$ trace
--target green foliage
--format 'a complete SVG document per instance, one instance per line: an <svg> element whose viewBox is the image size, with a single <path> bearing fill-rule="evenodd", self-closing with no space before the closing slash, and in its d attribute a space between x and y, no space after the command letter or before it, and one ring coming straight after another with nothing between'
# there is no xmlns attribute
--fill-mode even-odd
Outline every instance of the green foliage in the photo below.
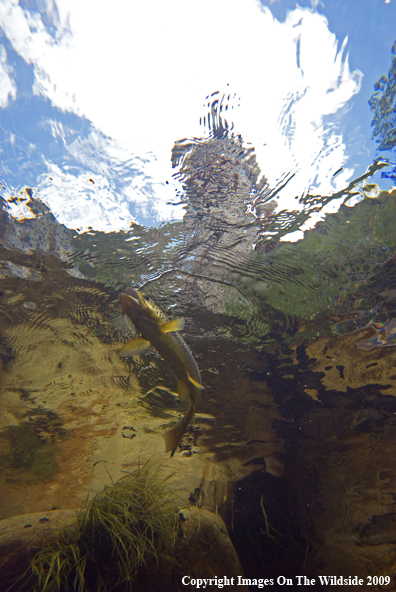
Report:
<svg viewBox="0 0 396 592"><path fill-rule="evenodd" d="M365 199L353 208L343 206L337 214L328 214L323 222L319 223L315 229L305 233L304 240L294 243L284 243L267 258L268 272L263 271L257 283L268 282L269 286L265 292L265 300L271 306L286 315L297 316L304 320L312 319L324 313L335 298L347 299L351 293L365 286L372 276L381 273L382 267L396 249L396 241L393 224L396 214L396 193L389 194L384 192L376 199Z"/></svg>
<svg viewBox="0 0 396 592"><path fill-rule="evenodd" d="M374 92L369 102L371 108L373 112L373 119L372 123L373 131L373 137L380 145L379 150L393 150L396 146L396 128L395 124L396 120L396 47L396 40L392 47L392 63L387 76L383 74L374 86Z"/></svg>

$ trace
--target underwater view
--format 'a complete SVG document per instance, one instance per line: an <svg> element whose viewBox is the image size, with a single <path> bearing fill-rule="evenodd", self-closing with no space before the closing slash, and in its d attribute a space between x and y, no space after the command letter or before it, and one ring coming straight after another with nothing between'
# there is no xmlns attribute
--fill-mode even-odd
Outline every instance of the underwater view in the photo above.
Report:
<svg viewBox="0 0 396 592"><path fill-rule="evenodd" d="M0 0L0 591L19 592L142 592L294 590L396 591L396 0L152 0L121 0L113 4L62 0Z"/></svg>

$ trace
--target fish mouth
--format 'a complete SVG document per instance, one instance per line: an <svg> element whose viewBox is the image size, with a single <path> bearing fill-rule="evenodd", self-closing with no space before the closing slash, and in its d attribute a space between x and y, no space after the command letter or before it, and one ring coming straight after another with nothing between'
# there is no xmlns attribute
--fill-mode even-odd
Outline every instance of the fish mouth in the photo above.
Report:
<svg viewBox="0 0 396 592"><path fill-rule="evenodd" d="M125 293L120 294L119 301L122 307L127 314L137 310L146 309L146 304L142 294L132 288L128 287L130 288L126 288Z"/></svg>
<svg viewBox="0 0 396 592"><path fill-rule="evenodd" d="M130 287L129 287L125 289L125 294L132 297L133 298L138 301L140 301L140 297L139 299L140 294L137 291Z"/></svg>
<svg viewBox="0 0 396 592"><path fill-rule="evenodd" d="M147 305L146 300L143 294L144 293L142 293L132 288L127 288L126 290L126 294L130 296L139 303L142 308L147 309Z"/></svg>

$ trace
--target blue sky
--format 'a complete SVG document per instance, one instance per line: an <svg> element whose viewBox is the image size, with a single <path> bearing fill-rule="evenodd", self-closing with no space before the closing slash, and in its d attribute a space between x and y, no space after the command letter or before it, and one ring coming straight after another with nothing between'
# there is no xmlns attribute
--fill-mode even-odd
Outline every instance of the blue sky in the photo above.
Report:
<svg viewBox="0 0 396 592"><path fill-rule="evenodd" d="M326 195L340 189L369 166L376 154L376 145L371 139L371 113L368 103L375 82L390 67L390 49L396 36L396 0L335 0L323 2L306 2L239 0L179 0L142 2L135 0L118 0L110 5L89 0L41 0L37 3L0 0L0 25L2 29L0 63L0 123L1 157L0 178L9 194L31 185L61 223L71 228L111 231L128 228L133 220L148 226L183 217L183 208L169 205L179 187L172 177L170 158L174 142L183 138L207 136L208 131L198 124L205 111L205 97L215 91L235 96L232 113L235 130L254 146L261 169L273 187L287 171L296 174L279 197L279 209L296 208L295 197L310 191ZM12 213L17 217L29 216L29 212L15 205ZM343 171L334 178L333 173L343 166Z"/></svg>

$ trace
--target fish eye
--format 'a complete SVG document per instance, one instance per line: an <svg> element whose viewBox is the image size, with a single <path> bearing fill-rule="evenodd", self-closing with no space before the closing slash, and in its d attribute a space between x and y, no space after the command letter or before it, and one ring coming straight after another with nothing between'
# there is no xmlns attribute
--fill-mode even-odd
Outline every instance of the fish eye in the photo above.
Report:
<svg viewBox="0 0 396 592"><path fill-rule="evenodd" d="M143 295L145 300L148 301L150 301L150 297L147 295L145 294Z"/></svg>

